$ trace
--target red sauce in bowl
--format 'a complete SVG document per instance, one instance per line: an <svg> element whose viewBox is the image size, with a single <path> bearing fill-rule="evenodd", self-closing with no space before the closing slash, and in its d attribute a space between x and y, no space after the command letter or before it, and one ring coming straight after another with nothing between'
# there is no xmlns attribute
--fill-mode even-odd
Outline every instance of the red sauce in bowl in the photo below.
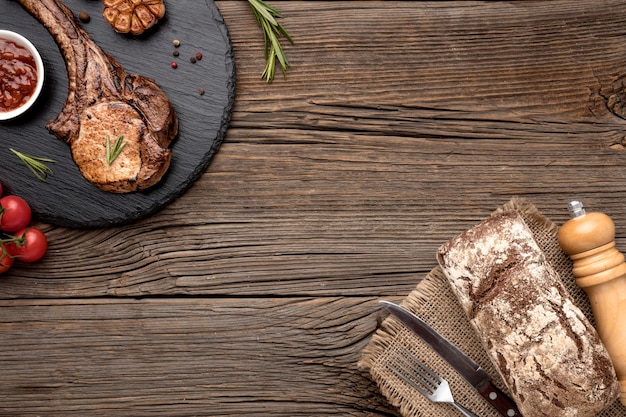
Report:
<svg viewBox="0 0 626 417"><path fill-rule="evenodd" d="M0 112L8 112L20 107L26 103L34 93L37 85L37 71L35 59L28 49L17 44L15 42L0 38Z"/></svg>

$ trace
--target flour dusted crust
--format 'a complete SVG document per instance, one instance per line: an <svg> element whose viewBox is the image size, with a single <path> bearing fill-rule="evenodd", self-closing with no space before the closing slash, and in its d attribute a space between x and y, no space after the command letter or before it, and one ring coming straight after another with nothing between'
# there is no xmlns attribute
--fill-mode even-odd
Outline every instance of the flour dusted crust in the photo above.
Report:
<svg viewBox="0 0 626 417"><path fill-rule="evenodd" d="M488 354L503 378L524 417L593 416L616 400L620 390L611 361L594 328L573 301L535 241L531 232L516 211L507 211L495 215L445 244L438 250L437 259Z"/></svg>

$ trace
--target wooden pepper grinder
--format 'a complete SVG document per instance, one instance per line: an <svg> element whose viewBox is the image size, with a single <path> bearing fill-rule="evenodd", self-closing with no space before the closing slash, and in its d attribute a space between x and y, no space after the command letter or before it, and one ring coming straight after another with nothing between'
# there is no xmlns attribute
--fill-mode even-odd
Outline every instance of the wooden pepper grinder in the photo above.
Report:
<svg viewBox="0 0 626 417"><path fill-rule="evenodd" d="M615 248L615 229L613 221L605 214L597 212L586 213L581 202L572 200L568 206L572 218L562 225L558 233L558 241L564 252L569 255L573 262L573 274L576 280L576 284L586 292L589 298L596 323L597 331L611 358L621 386L621 403L626 406L626 266L624 255Z"/></svg>

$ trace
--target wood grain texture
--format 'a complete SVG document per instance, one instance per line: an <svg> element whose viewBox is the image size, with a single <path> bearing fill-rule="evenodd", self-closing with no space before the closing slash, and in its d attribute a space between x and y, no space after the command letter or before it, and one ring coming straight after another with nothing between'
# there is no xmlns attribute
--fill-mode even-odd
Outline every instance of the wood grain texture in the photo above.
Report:
<svg viewBox="0 0 626 417"><path fill-rule="evenodd" d="M622 106L626 56L625 1L441 2L317 1L272 1L286 17L282 21L296 43L284 45L291 64L286 80L279 74L270 86L260 79L264 67L262 35L245 1L217 1L232 40L237 72L237 94L230 126L220 150L202 177L181 197L155 215L128 226L91 230L73 230L45 225L50 241L49 255L40 263L16 267L3 277L0 292L4 341L2 369L7 369L3 390L10 396L0 403L0 415L72 414L82 410L115 415L394 415L355 365L380 316L375 299L401 300L435 264L435 251L444 241L477 223L513 197L525 197L557 224L567 220L567 201L581 198L589 209L607 212L616 223L618 248L626 249L624 118Z"/></svg>
<svg viewBox="0 0 626 417"><path fill-rule="evenodd" d="M316 299L261 299L257 300L172 298L165 300L78 299L47 303L24 301L5 303L2 308L6 315L0 321L4 347L0 355L3 376L0 386L3 392L0 405L3 415L104 415L127 416L145 415L168 416L211 415L347 415L386 411L371 381L357 370L358 354L368 341L362 336L372 332L375 322L370 319L368 302L338 298ZM302 346L305 334L309 340Z"/></svg>

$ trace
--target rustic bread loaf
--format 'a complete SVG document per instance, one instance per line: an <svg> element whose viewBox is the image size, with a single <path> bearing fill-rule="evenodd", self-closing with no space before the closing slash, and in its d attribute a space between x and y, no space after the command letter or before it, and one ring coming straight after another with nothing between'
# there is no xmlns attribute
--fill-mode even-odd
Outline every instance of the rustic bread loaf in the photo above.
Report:
<svg viewBox="0 0 626 417"><path fill-rule="evenodd" d="M618 398L620 390L611 361L594 328L573 301L554 270L535 241L531 232L520 216L515 211L506 211L495 215L440 247L437 254L437 259L490 358L501 374L524 417L593 416Z"/></svg>

